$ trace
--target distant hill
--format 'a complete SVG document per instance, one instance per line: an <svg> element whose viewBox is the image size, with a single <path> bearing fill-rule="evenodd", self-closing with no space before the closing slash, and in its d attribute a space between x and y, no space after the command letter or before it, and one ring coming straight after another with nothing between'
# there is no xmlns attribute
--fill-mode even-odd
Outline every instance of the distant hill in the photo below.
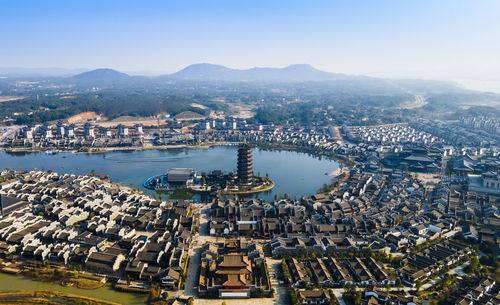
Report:
<svg viewBox="0 0 500 305"><path fill-rule="evenodd" d="M307 64L302 64L292 65L282 68L254 68L243 70L233 69L220 65L216 65L204 63L191 65L175 73L168 75L169 78L187 80L220 81L232 81L239 82L243 81L252 82L303 82L318 81L339 80L368 79L368 77L360 76L355 76L326 72L318 70Z"/></svg>
<svg viewBox="0 0 500 305"><path fill-rule="evenodd" d="M72 77L73 80L80 81L85 81L108 82L117 82L130 79L130 75L111 69L104 68L102 69L97 69L86 72L81 73L76 75Z"/></svg>
<svg viewBox="0 0 500 305"><path fill-rule="evenodd" d="M103 87L126 88L141 88L145 86L150 86L152 82L152 78L147 77L143 76L131 76L125 73L124 73L111 69L102 68L104 69L97 69L82 73L76 75L72 77L66 79L66 82L74 83L79 86L94 86Z"/></svg>

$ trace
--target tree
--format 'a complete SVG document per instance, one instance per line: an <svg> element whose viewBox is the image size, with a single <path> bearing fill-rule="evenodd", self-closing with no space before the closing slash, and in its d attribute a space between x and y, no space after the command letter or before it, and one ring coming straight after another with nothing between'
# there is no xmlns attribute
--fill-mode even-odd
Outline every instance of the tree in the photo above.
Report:
<svg viewBox="0 0 500 305"><path fill-rule="evenodd" d="M396 286L401 286L402 284L402 282L400 278L398 278L400 277L396 278Z"/></svg>
<svg viewBox="0 0 500 305"><path fill-rule="evenodd" d="M281 266L282 273L285 281L288 282L292 279L291 278L288 266L287 265L285 259L282 259Z"/></svg>
<svg viewBox="0 0 500 305"><path fill-rule="evenodd" d="M479 270L480 266L480 264L479 260L477 256L472 256L469 261L469 265L466 267L465 271L470 274L475 273Z"/></svg>
<svg viewBox="0 0 500 305"><path fill-rule="evenodd" d="M423 283L422 282L419 278L415 283L416 291L418 292L422 286Z"/></svg>
<svg viewBox="0 0 500 305"><path fill-rule="evenodd" d="M334 294L332 289L328 289L328 291L330 298L330 305L340 305L340 303L337 298L335 294Z"/></svg>
<svg viewBox="0 0 500 305"><path fill-rule="evenodd" d="M357 290L355 286L351 285L347 285L349 286L346 286L346 290L343 296L343 298L346 302L348 304L352 304L357 305L361 304L362 292Z"/></svg>
<svg viewBox="0 0 500 305"><path fill-rule="evenodd" d="M159 299L161 295L161 291L158 286L155 286L151 288L150 291L148 298L149 303L150 302Z"/></svg>

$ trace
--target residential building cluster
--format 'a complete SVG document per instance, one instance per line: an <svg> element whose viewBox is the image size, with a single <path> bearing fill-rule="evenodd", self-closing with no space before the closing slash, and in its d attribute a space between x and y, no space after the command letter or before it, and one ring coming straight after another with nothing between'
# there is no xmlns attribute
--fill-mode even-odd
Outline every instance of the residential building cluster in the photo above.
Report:
<svg viewBox="0 0 500 305"><path fill-rule="evenodd" d="M468 288L461 289L459 296L451 296L455 304L462 305L487 305L500 304L500 285L490 278L483 278Z"/></svg>
<svg viewBox="0 0 500 305"><path fill-rule="evenodd" d="M17 172L3 171L0 176L3 182L0 188L2 212L0 220L0 250L8 259L38 265L44 262L69 268L79 267L90 273L117 280L133 279L147 286L148 281L154 281L166 289L177 289L186 268L188 252L192 231L198 220L192 216L191 203L184 202L172 203L163 202L137 192L130 188L114 184L96 177L71 175L37 171L25 172Z"/></svg>
<svg viewBox="0 0 500 305"><path fill-rule="evenodd" d="M144 130L142 124L135 124L133 127L121 124L111 128L109 127L97 126L91 123L79 124L71 124L60 121L54 125L47 124L26 126L19 130L19 134L6 144L10 147L40 148L75 149L82 147L142 146L144 142Z"/></svg>
<svg viewBox="0 0 500 305"><path fill-rule="evenodd" d="M481 116L479 117L470 116L466 116L468 117L461 117L460 119L460 123L466 126L476 129L478 128L492 133L495 134L500 134L500 119L498 118L486 117Z"/></svg>
<svg viewBox="0 0 500 305"><path fill-rule="evenodd" d="M467 147L473 147L478 149L482 147L498 147L498 143L500 143L500 134L496 131L490 130L486 130L479 125L477 126L473 123L468 123L474 119L467 119L469 120L443 121L434 121L422 120L411 122L408 125L419 131L426 132L442 139L448 144L458 148Z"/></svg>
<svg viewBox="0 0 500 305"><path fill-rule="evenodd" d="M421 251L421 252L408 255L401 263L402 267L397 270L398 275L403 279L403 282L409 285L414 286L418 280L423 281L427 280L430 276L439 272L444 268L449 268L465 261L472 252L472 248L464 244L450 240L445 241L429 247Z"/></svg>
<svg viewBox="0 0 500 305"><path fill-rule="evenodd" d="M366 127L363 126L350 128L353 135L356 140L367 143L373 143L394 145L407 143L428 144L438 141L442 141L440 139L428 133L416 130L404 124L398 125Z"/></svg>
<svg viewBox="0 0 500 305"><path fill-rule="evenodd" d="M344 285L348 284L353 285L394 285L396 282L396 276L380 262L371 257L366 258L338 259L331 257L325 257L323 258L316 258L305 261L300 261L295 258L290 258L285 260L291 277L291 281L296 288L302 287L318 285L325 287L331 287Z"/></svg>

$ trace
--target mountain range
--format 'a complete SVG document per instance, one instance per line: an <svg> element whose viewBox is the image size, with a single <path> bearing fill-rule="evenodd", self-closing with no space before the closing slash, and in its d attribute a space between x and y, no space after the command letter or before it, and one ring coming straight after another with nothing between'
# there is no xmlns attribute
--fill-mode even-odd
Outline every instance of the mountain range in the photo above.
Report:
<svg viewBox="0 0 500 305"><path fill-rule="evenodd" d="M194 81L217 81L240 82L314 82L321 81L373 79L365 76L357 76L327 72L316 69L309 65L305 64L292 65L282 68L254 68L242 70L229 68L225 66L204 63L200 64L194 64L172 74L161 75L154 77L146 77L152 79ZM136 78L140 76L131 76L125 73L110 69L97 69L78 74L73 76L72 79L78 81L125 81L131 78Z"/></svg>
<svg viewBox="0 0 500 305"><path fill-rule="evenodd" d="M346 80L364 78L368 78L363 76L354 76L336 73L325 72L314 68L306 64L300 64L292 65L282 68L271 68L267 67L263 68L254 68L242 70L229 68L221 65L216 65L203 63L191 65L168 76L175 79L190 80L219 81L240 81L257 82L261 81L284 82L302 82L317 81L340 80Z"/></svg>
<svg viewBox="0 0 500 305"><path fill-rule="evenodd" d="M48 79L53 83L71 84L82 87L121 88L139 88L153 85L157 86L164 86L168 83L183 82L232 83L265 84L296 84L302 87L301 83L307 83L308 87L312 88L320 86L323 90L341 92L366 92L373 94L412 93L433 92L454 92L465 90L453 82L401 79L388 79L371 77L360 75L351 75L321 71L307 64L296 64L281 68L258 67L244 70L229 68L225 66L205 63L191 65L175 73L156 76L134 76L111 69L97 69L79 73L74 70L65 70L69 73L73 71L72 75L65 74L63 69L56 70L52 69L35 69L34 71L48 73L42 76L22 72L33 72L32 69L16 70L6 70L11 73L5 73L5 69L0 68L0 76L7 75L12 81L22 79L22 74L35 80L44 78ZM48 75L52 71L54 75Z"/></svg>
<svg viewBox="0 0 500 305"><path fill-rule="evenodd" d="M349 89L349 91L357 89L371 91L375 94L382 91L415 92L434 92L463 90L456 83L450 82L427 80L397 79L387 79L371 77L360 75L351 75L321 71L306 64L291 65L283 68L254 68L242 70L229 68L225 66L203 63L191 65L175 73L151 77L141 76L133 76L111 69L97 69L75 75L66 80L81 85L111 86L118 85L140 85L148 83L155 83L168 81L195 82L273 83L307 83L330 87L331 89L340 90Z"/></svg>

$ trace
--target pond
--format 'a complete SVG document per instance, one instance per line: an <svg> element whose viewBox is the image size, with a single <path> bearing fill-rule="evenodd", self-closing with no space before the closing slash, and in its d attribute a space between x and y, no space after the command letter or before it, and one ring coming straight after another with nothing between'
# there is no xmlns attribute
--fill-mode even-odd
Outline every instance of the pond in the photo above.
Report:
<svg viewBox="0 0 500 305"><path fill-rule="evenodd" d="M11 291L34 290L38 290L59 291L72 294L86 296L127 305L141 305L146 304L148 295L121 292L114 290L110 287L106 286L96 289L81 289L74 287L66 287L50 282L34 281L28 278L18 275L13 275L2 273L0 273L0 291Z"/></svg>

